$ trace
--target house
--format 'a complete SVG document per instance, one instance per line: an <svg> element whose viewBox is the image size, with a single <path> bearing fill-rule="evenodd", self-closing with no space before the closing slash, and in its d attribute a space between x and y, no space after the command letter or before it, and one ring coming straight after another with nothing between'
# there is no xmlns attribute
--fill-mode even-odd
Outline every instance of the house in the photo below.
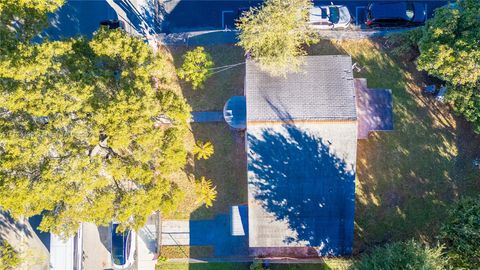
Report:
<svg viewBox="0 0 480 270"><path fill-rule="evenodd" d="M357 141L361 132L364 138L372 130L393 128L391 112L391 92L367 89L365 81L353 79L351 56L333 55L329 56L305 56L300 72L281 77L273 77L261 70L258 64L250 60L246 62L245 92L246 102L246 142L248 182L248 233L250 256L285 256L302 257L351 254L354 235L355 180Z"/></svg>

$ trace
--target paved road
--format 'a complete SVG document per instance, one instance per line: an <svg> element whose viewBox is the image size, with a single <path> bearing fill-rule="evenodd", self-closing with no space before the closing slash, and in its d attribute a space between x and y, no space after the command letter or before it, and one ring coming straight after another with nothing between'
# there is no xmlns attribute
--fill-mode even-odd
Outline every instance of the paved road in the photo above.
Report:
<svg viewBox="0 0 480 270"><path fill-rule="evenodd" d="M160 6L159 13L163 15L162 26L162 32L186 32L196 30L234 28L234 22L244 8L260 5L263 1L233 0L214 1L198 0L159 0ZM364 22L364 8L371 1L351 0L344 0L342 1L333 1L336 4L346 5L349 9L353 19L359 23ZM430 18L433 14L434 9L446 4L448 0L422 0L418 2L427 4L427 13ZM315 5L325 5L332 1L326 1L314 1Z"/></svg>
<svg viewBox="0 0 480 270"><path fill-rule="evenodd" d="M118 19L125 22L125 30L131 34L138 35L142 35L145 39L149 39L156 33L155 24L156 5L155 4L156 0L66 0L65 4L55 13L49 16L49 20L51 25L43 34L53 40L63 38L67 38L79 35L83 35L90 38L99 27L100 21L112 19L113 20Z"/></svg>

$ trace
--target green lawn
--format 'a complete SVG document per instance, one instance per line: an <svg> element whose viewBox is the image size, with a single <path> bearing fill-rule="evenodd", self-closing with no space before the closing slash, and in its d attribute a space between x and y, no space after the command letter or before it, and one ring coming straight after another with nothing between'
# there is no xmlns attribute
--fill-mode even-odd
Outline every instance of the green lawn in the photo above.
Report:
<svg viewBox="0 0 480 270"><path fill-rule="evenodd" d="M181 82L183 94L186 98L194 111L199 111L222 110L225 103L232 95L243 95L243 88L245 69L245 65L240 65L230 69L216 73L206 80L205 84L203 89L193 90L188 83ZM240 47L233 45L214 45L205 47L206 52L210 54L214 63L214 68L234 64L245 62L244 51ZM194 49L195 47L178 46L171 49L174 60L175 66L180 67L183 61L182 56L186 51ZM218 70L213 71L217 72Z"/></svg>
<svg viewBox="0 0 480 270"><path fill-rule="evenodd" d="M469 125L462 120L453 116L447 106L435 104L430 97L421 96L421 90L426 78L416 70L413 63L403 63L401 59L395 60L381 49L381 40L373 41L364 40L339 42L324 45L323 52L328 47L350 54L354 61L365 67L363 72L354 76L367 78L369 87L374 88L392 88L394 99L394 114L395 130L391 132L380 132L371 134L368 140L360 140L358 145L357 162L355 237L355 250L358 252L375 245L391 241L415 238L433 243L439 226L445 216L445 209L452 201L460 196L473 195L480 191L479 173L472 166L472 160L478 152L480 144L479 137L474 135Z"/></svg>
<svg viewBox="0 0 480 270"><path fill-rule="evenodd" d="M195 141L200 140L213 142L215 149L215 154L208 160L196 160L190 157L185 172L171 176L185 195L181 206L176 211L163 215L164 219L203 219L212 218L215 214L228 212L230 205L246 203L246 174L245 155L242 143L236 138L225 123L191 124L191 132L187 139L187 145L191 145ZM226 101L233 95L243 95L244 64L215 74L206 81L203 89L193 90L189 84L184 82L179 82L181 94L186 98L193 111L221 111ZM216 67L244 62L244 53L242 49L233 45L215 45L204 48L211 55ZM203 206L196 203L194 191L193 179L202 176L211 179L217 189L217 199L213 207L207 209ZM195 47L175 46L167 48L161 48L167 53L171 53L174 66L179 67L182 63L182 55L188 50L194 49Z"/></svg>
<svg viewBox="0 0 480 270"><path fill-rule="evenodd" d="M249 270L250 263L190 263L192 264L184 263L162 263L156 266L158 270ZM270 267L271 270L342 270L347 269L347 261L331 260L331 263L327 258L327 262L323 263L301 264L272 264Z"/></svg>
<svg viewBox="0 0 480 270"><path fill-rule="evenodd" d="M198 178L202 176L211 179L217 190L217 198L213 206L209 208L196 204L194 198L194 187L190 180L181 179L180 188L185 192L186 196L184 203L177 211L163 217L167 219L206 219L213 218L215 214L222 213L228 213L232 205L243 204L247 203L246 166L246 158L243 141L239 134L231 131L226 123L208 123L196 124L192 123L191 125L193 140L210 141L214 144L215 152L208 160L195 160L191 159L190 165L186 169L191 178Z"/></svg>

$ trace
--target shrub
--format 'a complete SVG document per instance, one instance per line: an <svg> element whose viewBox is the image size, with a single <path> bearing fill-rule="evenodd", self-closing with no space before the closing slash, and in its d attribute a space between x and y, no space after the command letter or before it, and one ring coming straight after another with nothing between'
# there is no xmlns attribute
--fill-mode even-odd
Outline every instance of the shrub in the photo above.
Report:
<svg viewBox="0 0 480 270"><path fill-rule="evenodd" d="M405 242L399 242L380 247L375 248L368 254L364 255L362 259L354 263L349 269L352 270L396 270L400 269L405 270L416 270L420 269L425 270L443 270L446 266L446 261L442 256L442 247L435 248L425 247L413 240Z"/></svg>
<svg viewBox="0 0 480 270"><path fill-rule="evenodd" d="M394 56L408 59L410 61L414 59L419 56L420 52L419 53L418 43L422 35L422 31L423 31L421 27L404 32L394 33L387 35L387 42L393 45L391 52Z"/></svg>
<svg viewBox="0 0 480 270"><path fill-rule="evenodd" d="M212 60L210 55L205 51L203 47L198 47L193 50L187 52L183 57L184 61L181 67L178 71L178 76L186 81L191 82L193 90L200 88L202 88L205 81L211 74L210 69L214 64Z"/></svg>
<svg viewBox="0 0 480 270"><path fill-rule="evenodd" d="M450 208L448 212L448 216L440 231L440 238L445 243L447 251L447 255L455 267L467 269L477 269L480 265L480 196L473 198L466 198L461 200Z"/></svg>

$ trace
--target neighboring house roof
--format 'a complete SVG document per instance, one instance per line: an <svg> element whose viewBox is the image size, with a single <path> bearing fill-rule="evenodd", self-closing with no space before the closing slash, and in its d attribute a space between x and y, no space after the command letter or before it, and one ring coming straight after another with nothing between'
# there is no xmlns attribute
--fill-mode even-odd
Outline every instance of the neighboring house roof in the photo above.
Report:
<svg viewBox="0 0 480 270"><path fill-rule="evenodd" d="M357 128L355 100L350 56L313 56L305 58L305 65L300 73L288 75L284 78L273 78L259 70L255 63L248 61L246 68L247 128L246 137L248 181L248 201L249 245L255 253L267 256L275 253L268 253L274 248L282 251L289 250L296 254L305 247L311 247L320 255L343 255L352 253L355 187L355 172L357 141ZM263 249L266 253L258 252Z"/></svg>
<svg viewBox="0 0 480 270"><path fill-rule="evenodd" d="M334 55L332 56L304 56L304 64L299 73L291 73L284 77L273 77L261 70L255 62L248 60L246 64L246 79L245 77L247 104L247 121L273 121L296 120L356 120L355 93L353 83L352 64L351 57L342 55Z"/></svg>

